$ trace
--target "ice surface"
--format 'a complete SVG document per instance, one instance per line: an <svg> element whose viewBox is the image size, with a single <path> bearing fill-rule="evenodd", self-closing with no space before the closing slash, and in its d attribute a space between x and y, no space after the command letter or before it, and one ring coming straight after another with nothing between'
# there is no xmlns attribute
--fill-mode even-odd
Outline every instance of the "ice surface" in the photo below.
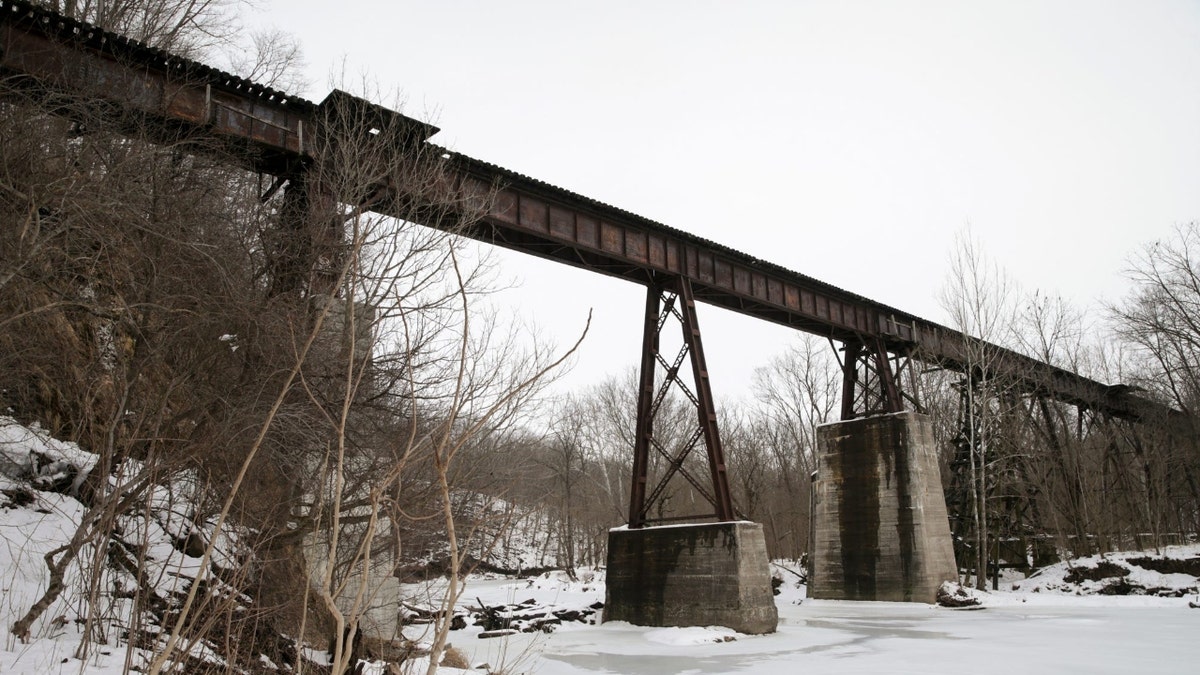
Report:
<svg viewBox="0 0 1200 675"><path fill-rule="evenodd" d="M1188 608L1188 598L1089 596L1012 591L985 594L985 610L956 610L915 603L874 603L806 600L803 588L786 582L777 600L780 616L779 632L763 636L738 635L722 627L648 628L617 622L599 625L565 624L552 634L519 634L504 641L475 639L478 626L452 633L452 642L476 663L517 663L514 672L535 672L539 675L705 673L773 674L798 672L827 673L910 673L928 675L975 673L1195 673L1200 662L1200 610ZM534 597L540 602L582 606L603 598L603 584L558 580L525 581L471 579L463 598L499 605Z"/></svg>

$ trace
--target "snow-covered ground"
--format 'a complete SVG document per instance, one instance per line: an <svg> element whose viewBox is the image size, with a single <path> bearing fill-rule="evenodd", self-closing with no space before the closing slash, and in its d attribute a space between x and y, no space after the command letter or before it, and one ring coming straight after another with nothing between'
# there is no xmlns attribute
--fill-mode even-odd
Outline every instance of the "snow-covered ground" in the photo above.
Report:
<svg viewBox="0 0 1200 675"><path fill-rule="evenodd" d="M451 633L451 642L475 666L487 664L489 668L447 672L537 673L541 675L704 673L919 673L926 675L973 673L1200 673L1200 607L1198 562L1161 563L1163 557L1183 561L1200 558L1200 544L1149 553L1108 554L1048 567L1032 577L1010 579L999 592L980 594L983 609L951 609L915 603L868 603L807 600L793 573L782 571L778 633L761 636L740 635L724 628L646 628L619 622L597 624L593 606L604 600L603 571L579 570L574 581L560 571L526 579L472 576L458 606L473 616L466 627ZM93 650L85 664L73 657L87 609L78 593L67 593L34 627L29 643L17 640L7 629L44 590L47 579L42 555L69 538L84 509L75 499L37 486L70 479L54 461L67 461L86 470L87 454L0 418L0 551L0 673L114 675L144 662L144 656L119 641L120 625L109 628L114 640ZM538 612L554 612L566 618L550 632L516 633L505 637L480 639L485 627L476 623L481 603L500 618L511 612L525 617L517 625L536 624ZM194 562L184 553L167 546L160 552L162 578L175 580ZM150 533L163 540L188 534L165 501ZM409 586L414 607L434 601L437 587ZM420 641L422 626L409 626L405 634ZM422 663L410 663L407 672L423 672ZM68 586L78 588L78 576L68 574Z"/></svg>
<svg viewBox="0 0 1200 675"><path fill-rule="evenodd" d="M763 636L738 635L724 628L646 628L619 622L592 625L565 623L550 634L519 634L505 639L479 640L477 626L454 633L453 644L467 653L474 663L510 666L505 672L528 672L542 675L702 673L776 674L798 672L823 673L918 673L924 675L975 673L1200 673L1200 610L1188 607L1197 597L1102 596L1032 590L1036 583L1022 589L983 594L983 610L950 609L917 603L819 601L804 599L804 588L786 583L776 600L780 616L779 632ZM581 607L603 598L603 587L594 583L556 583L478 579L469 584L464 603L474 605L476 596L486 604L497 605L533 598L542 603ZM1172 557L1200 556L1200 546L1167 550ZM1041 576L1052 577L1053 567Z"/></svg>
<svg viewBox="0 0 1200 675"><path fill-rule="evenodd" d="M489 664L496 671L542 675L708 673L776 674L797 672L826 673L1002 674L1027 673L1200 673L1200 610L1187 607L1188 600L1006 593L990 594L984 611L964 611L911 603L869 603L804 600L802 589L792 588L777 597L781 620L777 634L762 636L737 635L724 628L648 628L617 622L595 625L565 623L552 633L519 633L506 638L478 639L478 625L452 633L452 644L466 653L473 665ZM70 630L27 645L8 645L0 654L0 673L80 673L106 675L122 672L123 649L85 665L71 658L72 642ZM526 581L472 579L463 603L497 605L531 599L562 606L582 606L603 598L602 585L582 593L579 586L530 588Z"/></svg>

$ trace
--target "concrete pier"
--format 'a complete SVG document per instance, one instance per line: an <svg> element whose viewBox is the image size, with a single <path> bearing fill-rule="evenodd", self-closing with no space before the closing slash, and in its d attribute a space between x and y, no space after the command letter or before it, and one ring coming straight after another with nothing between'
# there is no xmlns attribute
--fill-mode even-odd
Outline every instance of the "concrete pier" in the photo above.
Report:
<svg viewBox="0 0 1200 675"><path fill-rule="evenodd" d="M812 550L810 561L809 597L823 599L933 602L941 582L958 578L937 458L928 416L905 412L823 425L817 429L819 471L814 486Z"/></svg>
<svg viewBox="0 0 1200 675"><path fill-rule="evenodd" d="M605 621L620 620L643 626L725 626L741 633L758 634L775 632L778 618L771 587L768 559L761 525L747 521L612 530L609 535Z"/></svg>

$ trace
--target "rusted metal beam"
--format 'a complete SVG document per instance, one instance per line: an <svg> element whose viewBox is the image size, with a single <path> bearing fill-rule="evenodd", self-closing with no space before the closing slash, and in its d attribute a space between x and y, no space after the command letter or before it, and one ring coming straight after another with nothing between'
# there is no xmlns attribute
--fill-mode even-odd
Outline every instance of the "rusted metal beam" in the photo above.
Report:
<svg viewBox="0 0 1200 675"><path fill-rule="evenodd" d="M858 342L846 342L841 366L843 375L842 392L841 420L849 420L854 418L856 413L856 402L859 388L859 364L862 345Z"/></svg>
<svg viewBox="0 0 1200 675"><path fill-rule="evenodd" d="M696 520L712 518L725 523L736 519L728 482L727 468L717 423L716 411L708 376L694 300L688 280L677 277L648 285L644 321L643 344L634 446L633 479L630 496L629 527L635 528L671 520ZM696 423L688 437L670 449L654 435L656 417L671 391L684 394L697 414ZM650 511L665 503L668 487L676 476L681 476L715 509L710 513L650 517ZM682 346L671 362L660 353L661 333L672 318L682 330ZM707 453L710 482L706 484L684 465L700 440L704 443ZM653 487L649 489L651 451L664 462ZM693 386L688 386L680 377L684 360L690 361Z"/></svg>
<svg viewBox="0 0 1200 675"><path fill-rule="evenodd" d="M220 142L235 156L271 173L283 170L286 162L299 160L305 155L305 124L313 119L316 107L312 102L146 46L141 43L15 0L0 0L0 70L7 78L6 86L21 88L60 105L59 112L70 117L77 112L105 113L114 118L126 117L142 131L155 131L173 141L191 135Z"/></svg>
<svg viewBox="0 0 1200 675"><path fill-rule="evenodd" d="M696 405L699 425L705 441L716 512L716 518L720 521L733 521L735 517L728 481L727 466L717 424L716 408L712 393L696 310L695 301L689 280L681 277L678 281L678 291L681 302L680 310L684 341L689 351L696 391Z"/></svg>
<svg viewBox="0 0 1200 675"><path fill-rule="evenodd" d="M659 350L659 329L658 325L660 294L654 287L648 287L644 319L644 328L640 369L640 382L638 392L631 491L628 523L631 528L639 528L645 525L646 490L648 479L649 454L653 438L653 402L655 390L655 366Z"/></svg>
<svg viewBox="0 0 1200 675"><path fill-rule="evenodd" d="M879 340L846 341L841 362L843 374L842 406L841 417L843 421L870 415L901 412L905 410L904 401L909 400L917 409L915 396L911 392L905 394L900 385L900 373L906 366L907 356L902 354L893 357Z"/></svg>
<svg viewBox="0 0 1200 675"><path fill-rule="evenodd" d="M411 139L448 164L461 190L495 193L494 205L484 218L465 231L468 236L574 266L648 285L661 276L687 279L699 301L848 343L867 340L887 350L953 370L967 370L969 338L959 332L679 230L497 166L434 146L426 141L436 128L337 91L322 106L173 55L15 0L0 0L0 71L10 90L27 91L70 117L77 106L87 106L89 115L104 114L113 124L227 154L261 172L278 176L295 174L311 161L311 142L332 104L351 105L377 123L409 125ZM1127 386L1111 386L998 347L993 371L1010 379L1025 390L1127 419L1167 416L1167 409L1132 394ZM384 213L404 195L394 195L395 199L379 199L376 209ZM457 225L440 218L424 223L436 228Z"/></svg>

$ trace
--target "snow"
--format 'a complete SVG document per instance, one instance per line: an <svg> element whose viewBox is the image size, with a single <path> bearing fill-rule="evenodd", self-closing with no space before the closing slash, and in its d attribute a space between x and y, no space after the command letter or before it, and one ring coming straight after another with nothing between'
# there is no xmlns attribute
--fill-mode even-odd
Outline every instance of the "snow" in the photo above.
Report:
<svg viewBox="0 0 1200 675"><path fill-rule="evenodd" d="M732 641L737 639L737 633L731 629L718 626L708 627L671 627L647 630L644 636L647 642L671 646L679 646L698 645L711 642L715 643Z"/></svg>
<svg viewBox="0 0 1200 675"><path fill-rule="evenodd" d="M1162 557L1150 552L1129 552L1084 558L1043 569L1031 578L1009 578L998 592L980 593L983 610L951 609L916 603L838 602L805 599L805 588L785 570L777 601L780 619L777 633L759 636L742 635L720 626L669 628L635 626L624 622L593 623L594 615L579 622L564 621L550 632L518 633L505 638L479 639L484 627L475 624L451 633L449 641L475 665L487 664L493 671L546 675L700 673L778 674L801 671L817 673L919 673L923 675L1085 672L1090 673L1192 673L1200 671L1200 609L1189 608L1189 601L1198 603L1195 575L1154 571L1138 564L1138 559ZM70 539L84 508L70 496L35 489L28 463L30 451L87 470L95 458L75 447L0 417L0 456L7 462L0 476L0 490L28 490L34 499L24 507L0 500L0 616L4 639L0 641L0 673L113 675L145 662L145 654L117 641L95 647L85 664L74 658L84 612L78 568L67 576L69 589L35 626L29 644L20 642L6 630L43 591L48 580L42 555ZM580 569L573 579L562 571L521 579L471 575L458 608L532 603L537 609L583 610L604 599L604 570ZM164 542L207 529L205 523L195 523L185 497L164 491L153 496L150 518L129 517L122 536L151 543L152 574L161 575L163 594L199 569L198 561ZM1121 578L1140 587L1187 593L1181 597L1098 594L1116 578L1067 582L1066 576L1105 562L1126 572ZM414 605L439 597L445 582L405 587ZM1200 557L1200 545L1165 548L1161 553L1176 559ZM409 637L428 640L427 627L406 627ZM424 672L424 661L409 662L406 672ZM364 672L387 672L378 663ZM442 668L445 673L484 672ZM120 626L112 625L109 636L120 635Z"/></svg>
<svg viewBox="0 0 1200 675"><path fill-rule="evenodd" d="M922 674L1087 672L1092 673L1195 673L1200 662L1200 644L1193 638L1200 629L1200 610L1188 608L1188 598L1153 598L1133 596L1081 596L1013 591L984 593L985 610L956 610L914 603L819 601L804 598L805 589L786 582L776 602L781 616L778 633L762 636L739 635L723 627L650 628L615 622L598 625L566 624L551 634L518 634L508 639L503 649L521 658L519 671L545 675L699 673L779 674L802 670L820 673L918 673ZM463 597L498 604L528 596L575 606L603 597L603 589L583 582L544 585L472 578ZM497 666L497 644L474 638L477 626L452 634L452 642L475 662ZM585 584L594 588L589 594L579 592Z"/></svg>
<svg viewBox="0 0 1200 675"><path fill-rule="evenodd" d="M80 469L80 473L86 473L96 462L96 456L81 449L75 444L54 439L36 425L28 427L19 424L9 416L0 416L0 467L6 475L22 471L36 475L42 461L37 454L52 462L67 462Z"/></svg>
<svg viewBox="0 0 1200 675"><path fill-rule="evenodd" d="M677 528L692 528L697 526L697 523L676 523L672 524L655 525L654 529ZM629 525L622 525L608 529L611 532L617 532L629 530ZM744 524L754 524L750 521L729 521L735 524L741 523Z"/></svg>
<svg viewBox="0 0 1200 675"><path fill-rule="evenodd" d="M453 643L468 654L472 662L498 665L498 650L520 658L521 669L543 674L624 673L780 673L802 668L821 673L972 673L1054 672L1127 673L1132 672L1191 673L1200 659L1200 646L1191 638L1200 625L1200 610L1188 608L1188 598L1082 595L1023 590L982 593L984 611L955 610L914 603L863 603L807 600L804 588L786 582L777 600L780 617L779 632L765 636L739 635L724 627L646 628L620 622L592 625L565 623L552 634L517 634L501 644L476 638L480 628L472 626L451 635ZM527 597L566 607L581 607L604 598L599 572L588 581L584 572L577 583L551 575L518 582L501 579L471 578L462 604L474 604L476 596L489 606L511 603ZM1174 558L1200 555L1200 546L1167 549ZM1066 569L1066 564L1042 572L1047 577ZM1186 575L1159 575L1184 577L1193 586L1197 579Z"/></svg>
<svg viewBox="0 0 1200 675"><path fill-rule="evenodd" d="M1040 601L1045 601L1054 596L1083 596L1092 598L1119 579L1128 584L1145 589L1164 589L1172 592L1195 595L1200 592L1200 580L1190 574L1164 573L1139 565L1139 559L1160 557L1152 552L1117 552L1079 558L1044 568L1025 580L1014 581L1007 585L1010 589L1023 591L1021 597L1027 601L1035 597ZM1107 564L1124 572L1124 576L1074 582L1067 579L1072 570L1087 570L1102 564ZM1161 557L1177 559L1200 558L1200 545L1163 547ZM1127 604L1153 605L1162 606L1171 604L1172 599L1150 592L1143 594L1122 596Z"/></svg>

